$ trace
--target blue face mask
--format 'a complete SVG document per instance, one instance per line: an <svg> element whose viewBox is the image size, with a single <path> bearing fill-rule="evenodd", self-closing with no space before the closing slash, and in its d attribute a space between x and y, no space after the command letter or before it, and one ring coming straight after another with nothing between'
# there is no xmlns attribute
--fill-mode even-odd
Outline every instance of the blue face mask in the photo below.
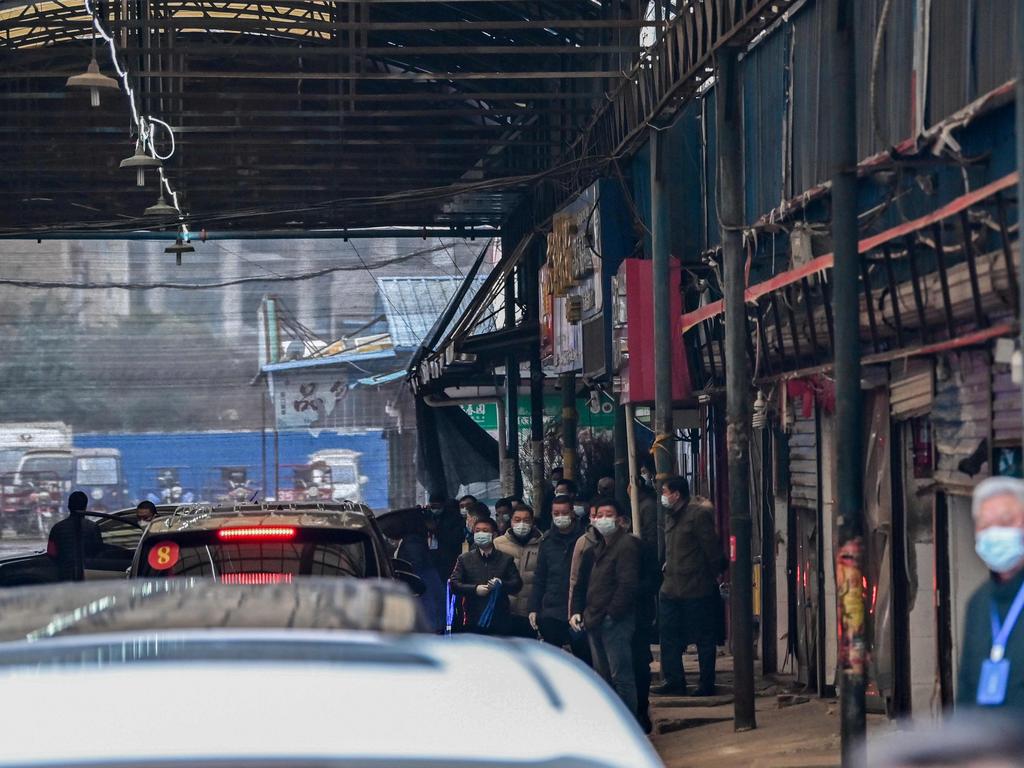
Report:
<svg viewBox="0 0 1024 768"><path fill-rule="evenodd" d="M1024 560L1024 530L1016 527L1007 527L993 526L983 530L976 535L976 551L978 555L993 572L1004 573L1011 571Z"/></svg>

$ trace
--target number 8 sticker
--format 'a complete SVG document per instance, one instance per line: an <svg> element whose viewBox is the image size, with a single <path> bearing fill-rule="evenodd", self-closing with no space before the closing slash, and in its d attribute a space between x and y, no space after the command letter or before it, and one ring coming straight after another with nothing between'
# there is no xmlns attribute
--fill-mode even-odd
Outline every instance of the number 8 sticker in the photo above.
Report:
<svg viewBox="0 0 1024 768"><path fill-rule="evenodd" d="M179 561L179 548L178 544L172 541L166 541L157 544L150 549L148 554L147 561L151 568L158 571L167 570L173 567Z"/></svg>

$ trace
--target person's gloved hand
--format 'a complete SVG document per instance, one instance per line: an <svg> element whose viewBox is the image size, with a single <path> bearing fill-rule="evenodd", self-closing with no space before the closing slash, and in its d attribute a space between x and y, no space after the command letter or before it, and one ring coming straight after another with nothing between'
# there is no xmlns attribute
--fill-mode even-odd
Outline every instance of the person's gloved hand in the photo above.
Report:
<svg viewBox="0 0 1024 768"><path fill-rule="evenodd" d="M581 614L574 614L569 620L569 624L571 629L576 632L580 632L583 631L583 618Z"/></svg>
<svg viewBox="0 0 1024 768"><path fill-rule="evenodd" d="M494 577L487 582L490 588L496 588L502 584L501 578Z"/></svg>
<svg viewBox="0 0 1024 768"><path fill-rule="evenodd" d="M491 585L489 584L481 584L476 587L476 594L481 597L486 596L490 593L491 589Z"/></svg>
<svg viewBox="0 0 1024 768"><path fill-rule="evenodd" d="M528 615L528 619L530 627L535 631L538 631L537 614L536 612L530 612Z"/></svg>

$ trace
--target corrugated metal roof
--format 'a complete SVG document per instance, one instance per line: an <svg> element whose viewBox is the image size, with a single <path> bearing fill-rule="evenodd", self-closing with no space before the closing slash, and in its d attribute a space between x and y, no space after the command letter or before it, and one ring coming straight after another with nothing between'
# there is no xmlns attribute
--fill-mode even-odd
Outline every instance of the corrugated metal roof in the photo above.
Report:
<svg viewBox="0 0 1024 768"><path fill-rule="evenodd" d="M463 282L463 277L396 277L378 279L378 287L383 303L382 311L387 317L390 332L395 350L412 350L417 349L444 311ZM464 298L456 317L460 317L484 281L485 277L478 277Z"/></svg>

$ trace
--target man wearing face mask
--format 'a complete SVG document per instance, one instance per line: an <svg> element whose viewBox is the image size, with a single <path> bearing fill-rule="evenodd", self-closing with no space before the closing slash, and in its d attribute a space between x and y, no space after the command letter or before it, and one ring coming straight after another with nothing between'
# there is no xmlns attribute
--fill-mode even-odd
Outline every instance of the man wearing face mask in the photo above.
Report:
<svg viewBox="0 0 1024 768"><path fill-rule="evenodd" d="M523 637L536 638L536 629L531 626L528 619L529 608L528 604L537 565L540 544L542 533L534 526L534 511L528 506L519 501L513 510L509 531L494 540L495 548L513 558L523 583L523 588L520 594L511 599L509 626L510 633Z"/></svg>
<svg viewBox="0 0 1024 768"><path fill-rule="evenodd" d="M500 635L508 633L510 597L519 594L523 585L513 557L494 548L494 540L497 529L495 521L489 517L482 517L475 522L473 529L474 548L459 556L451 576L451 587L453 592L462 598L461 625L458 630L482 634Z"/></svg>
<svg viewBox="0 0 1024 768"><path fill-rule="evenodd" d="M570 572L576 543L583 534L584 528L572 511L572 497L559 496L554 499L552 506L552 527L545 533L540 542L537 562L532 588L529 595L529 620L531 627L539 632L543 641L561 647L568 645L575 656L589 665L591 661L589 646L584 632L571 631L568 622L568 613L570 589Z"/></svg>
<svg viewBox="0 0 1024 768"><path fill-rule="evenodd" d="M687 695L682 659L686 647L693 642L697 646L700 675L696 696L712 696L715 692L716 639L721 620L722 606L717 577L726 564L715 526L713 505L704 498L690 498L688 481L678 476L667 479L662 486L662 504L666 508L664 577L659 598L661 663L665 683L652 692L662 695Z"/></svg>
<svg viewBox="0 0 1024 768"><path fill-rule="evenodd" d="M967 608L961 659L958 673L957 706L1024 710L1024 627L1018 627L1020 614L1024 611L1024 482L1014 478L996 477L982 481L974 491L972 505L977 553L991 571L991 578L972 595Z"/></svg>
<svg viewBox="0 0 1024 768"><path fill-rule="evenodd" d="M601 538L599 544L587 551L583 558L578 581L571 596L570 626L577 631L584 627L587 631L595 669L614 689L631 713L638 714L638 694L633 662L633 644L636 622L636 611L640 574L640 542L625 530L626 524L620 507L614 499L597 499L592 522Z"/></svg>
<svg viewBox="0 0 1024 768"><path fill-rule="evenodd" d="M499 535L503 535L508 532L511 524L511 519L516 502L513 498L503 498L498 499L495 503L494 510L494 517L498 527L498 531Z"/></svg>

